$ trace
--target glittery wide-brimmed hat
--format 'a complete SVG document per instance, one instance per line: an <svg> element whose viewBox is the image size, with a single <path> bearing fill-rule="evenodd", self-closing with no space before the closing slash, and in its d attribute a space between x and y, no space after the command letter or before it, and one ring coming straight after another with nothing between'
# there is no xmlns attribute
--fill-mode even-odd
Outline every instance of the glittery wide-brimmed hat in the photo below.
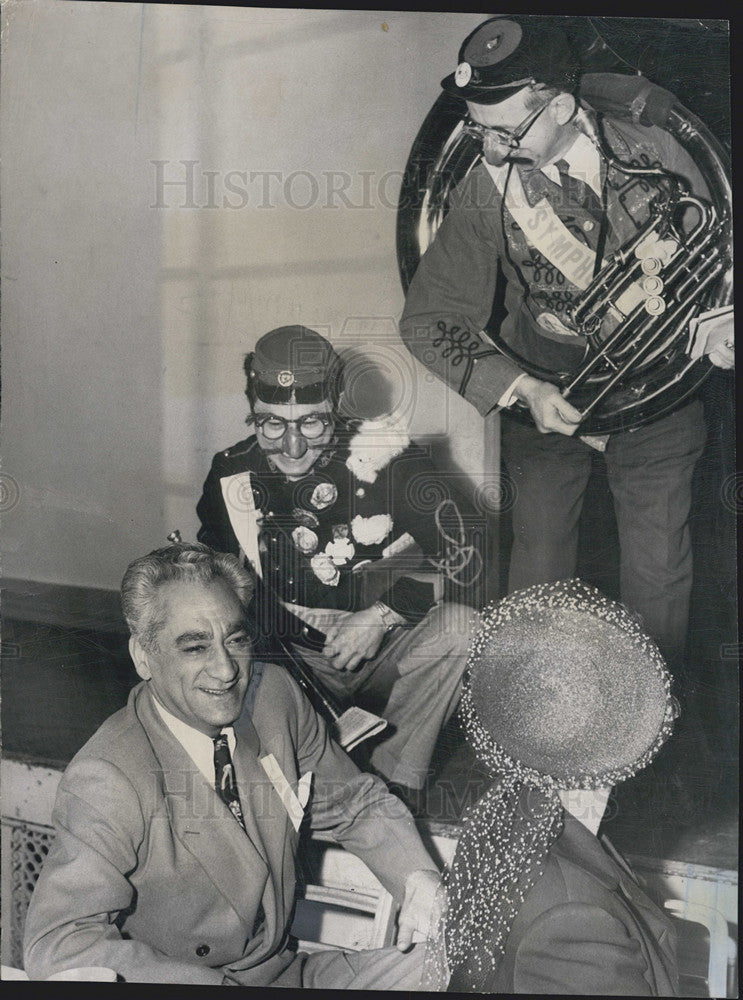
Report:
<svg viewBox="0 0 743 1000"><path fill-rule="evenodd" d="M441 81L442 88L451 94L476 103L491 104L503 101L528 84L536 82L561 88L571 92L576 89L580 74L580 62L571 41L565 18L546 15L502 15L485 21L469 34L460 47L457 69Z"/></svg>
<svg viewBox="0 0 743 1000"><path fill-rule="evenodd" d="M257 398L268 403L317 403L329 398L335 403L342 389L343 362L330 343L317 332L301 325L279 327L267 333L257 341L254 351L245 357L244 369L248 379L247 390L248 399Z"/></svg>
<svg viewBox="0 0 743 1000"><path fill-rule="evenodd" d="M629 778L651 762L671 733L679 708L671 692L671 679L657 646L634 614L578 579L530 587L486 608L471 644L460 707L466 738L495 783L466 813L452 865L445 877L446 908L442 922L427 950L423 981L428 989L444 989L451 970L476 990L502 959L510 928L527 893L541 876L550 847L561 834L565 820L560 790L605 788Z"/></svg>
<svg viewBox="0 0 743 1000"><path fill-rule="evenodd" d="M650 762L670 734L677 709L671 693L671 680L656 643L643 630L638 618L579 579L535 586L511 595L486 611L471 647L463 703L468 735L479 757L495 774L518 767L525 779L537 784L549 783L562 788L592 788L620 783Z"/></svg>

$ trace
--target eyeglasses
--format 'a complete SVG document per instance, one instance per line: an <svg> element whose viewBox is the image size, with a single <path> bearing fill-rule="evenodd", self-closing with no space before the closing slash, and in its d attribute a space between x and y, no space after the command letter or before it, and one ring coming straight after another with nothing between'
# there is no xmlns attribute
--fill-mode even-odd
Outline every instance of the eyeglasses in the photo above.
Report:
<svg viewBox="0 0 743 1000"><path fill-rule="evenodd" d="M310 413L294 420L287 420L283 417L272 414L261 415L253 418L254 423L267 440L279 440L285 435L290 424L295 426L298 432L308 440L315 440L321 437L333 423L333 419L329 414L321 413Z"/></svg>
<svg viewBox="0 0 743 1000"><path fill-rule="evenodd" d="M472 136L481 140L489 136L513 149L519 148L521 141L532 126L552 101L549 101L529 114L517 127L511 130L498 126L492 126L484 125L469 118L465 119L463 131Z"/></svg>

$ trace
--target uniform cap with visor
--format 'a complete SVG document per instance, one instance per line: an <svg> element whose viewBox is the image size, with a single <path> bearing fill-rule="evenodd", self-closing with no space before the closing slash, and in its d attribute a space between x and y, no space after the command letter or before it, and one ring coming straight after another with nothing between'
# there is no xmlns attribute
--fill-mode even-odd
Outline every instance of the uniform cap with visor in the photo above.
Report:
<svg viewBox="0 0 743 1000"><path fill-rule="evenodd" d="M505 100L527 85L535 83L558 87L572 93L576 90L580 74L580 62L559 17L539 16L499 16L490 19L478 26L461 44L457 69L440 82L444 90L467 101L482 104L494 104Z"/></svg>
<svg viewBox="0 0 743 1000"><path fill-rule="evenodd" d="M244 368L248 380L247 393L249 399L258 399L267 403L319 403L329 398L335 405L342 390L343 362L329 342L317 332L299 324L273 329L258 340L254 350L245 357Z"/></svg>

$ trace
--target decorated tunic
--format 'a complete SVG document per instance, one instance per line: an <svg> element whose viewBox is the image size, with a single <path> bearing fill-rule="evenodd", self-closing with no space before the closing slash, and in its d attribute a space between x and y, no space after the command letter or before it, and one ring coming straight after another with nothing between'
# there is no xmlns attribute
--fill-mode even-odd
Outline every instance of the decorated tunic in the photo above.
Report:
<svg viewBox="0 0 743 1000"><path fill-rule="evenodd" d="M358 611L370 604L363 568L416 543L422 555L417 561L425 568L425 558L437 560L448 554L449 539L459 540L460 522L450 502L454 496L443 475L434 468L424 449L413 443L391 420L338 425L335 439L306 476L294 482L273 468L254 437L250 437L215 455L197 510L201 523L198 539L216 549L239 554L240 548L225 502L222 481L249 471L249 484L243 476L232 480L240 491L251 490L246 507L254 506L259 534L258 548L264 578L282 600L300 606ZM434 602L433 584L405 576L389 578L390 586L377 596L411 623L421 620ZM455 507L470 526L474 512L458 494Z"/></svg>
<svg viewBox="0 0 743 1000"><path fill-rule="evenodd" d="M553 373L574 370L584 358L584 338L565 328L568 309L580 292L555 262L569 265L576 243L596 252L602 208L587 184L582 186L569 177L558 185L538 170L527 173L514 167L506 183L506 192L521 181L528 202L536 211L522 227L510 211L497 183L497 173L481 160L455 191L449 211L419 265L409 289L400 329L405 345L422 362L485 415L492 410L521 371L516 364L497 352L484 331L499 324L493 311L498 285L504 279L504 315L498 331L501 338L525 359ZM640 167L662 167L680 176L699 197L708 197L707 187L696 165L682 147L663 130L603 119L604 139L619 160ZM601 181L606 183L606 259L648 222L654 202L668 186L656 177L631 176L601 161ZM551 245L552 259L537 249L530 237L540 224L538 205L544 198L559 220L565 252Z"/></svg>

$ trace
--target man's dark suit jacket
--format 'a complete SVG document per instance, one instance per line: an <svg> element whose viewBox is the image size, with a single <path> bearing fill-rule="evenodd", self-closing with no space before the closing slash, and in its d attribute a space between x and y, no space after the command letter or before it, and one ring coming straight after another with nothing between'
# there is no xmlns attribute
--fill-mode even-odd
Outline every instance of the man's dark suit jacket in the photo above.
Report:
<svg viewBox="0 0 743 1000"><path fill-rule="evenodd" d="M566 811L564 832L550 850L544 874L525 898L507 939L505 955L495 972L478 979L471 961L456 970L448 986L450 991L536 994L676 996L679 988L675 957L675 932L669 918L648 898L623 860L604 837L603 843Z"/></svg>
<svg viewBox="0 0 743 1000"><path fill-rule="evenodd" d="M417 868L434 868L407 810L376 777L361 772L329 738L325 727L293 680L278 666L256 663L241 717L234 726L237 743L233 758L247 835L162 720L146 682L133 689L126 707L110 717L71 762L60 784L53 814L56 836L31 900L25 931L25 968L32 980L71 968L96 965L113 969L127 981L193 984L219 984L300 986L303 959L287 948L287 928L295 895L295 864L299 835L260 760L271 753L295 793L300 775L313 772L309 823L362 858L399 902L403 899L406 874Z"/></svg>

